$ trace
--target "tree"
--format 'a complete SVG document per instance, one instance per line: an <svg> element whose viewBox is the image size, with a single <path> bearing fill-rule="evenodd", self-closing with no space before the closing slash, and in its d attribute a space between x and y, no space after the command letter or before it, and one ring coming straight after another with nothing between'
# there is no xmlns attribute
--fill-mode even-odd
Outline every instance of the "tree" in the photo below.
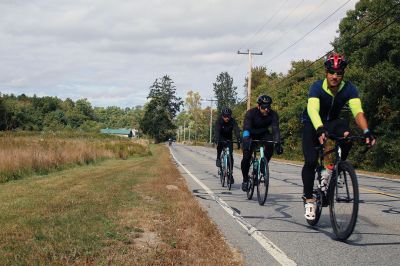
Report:
<svg viewBox="0 0 400 266"><path fill-rule="evenodd" d="M157 143L165 140L174 135L175 133L176 125L172 122L183 103L180 97L176 97L176 90L172 80L166 75L160 79L162 80L156 79L150 88L150 92L147 98L151 101L147 104L146 104L143 117L140 122L140 127L143 132L153 138Z"/></svg>
<svg viewBox="0 0 400 266"><path fill-rule="evenodd" d="M333 45L336 51L344 52L349 62L349 66L345 77L356 84L359 89L363 103L363 108L368 119L370 128L380 137L377 145L366 158L360 158L374 168L384 168L397 171L400 163L400 129L400 107L400 63L400 9L398 0L361 0L356 5L354 10L348 12L346 17L342 20L339 26L340 35L334 40Z"/></svg>
<svg viewBox="0 0 400 266"><path fill-rule="evenodd" d="M237 87L233 86L233 80L228 73L229 72L222 72L217 76L215 84L214 82L213 85L213 90L215 94L215 96L217 100L217 109L218 113L221 113L222 108L226 107L229 108L233 108L236 102L237 92L236 93Z"/></svg>
<svg viewBox="0 0 400 266"><path fill-rule="evenodd" d="M193 128L194 126L194 139L197 140L199 127L202 113L201 112L201 97L199 93L197 92L189 91L187 94L186 100L185 101L185 105L192 121L194 121Z"/></svg>

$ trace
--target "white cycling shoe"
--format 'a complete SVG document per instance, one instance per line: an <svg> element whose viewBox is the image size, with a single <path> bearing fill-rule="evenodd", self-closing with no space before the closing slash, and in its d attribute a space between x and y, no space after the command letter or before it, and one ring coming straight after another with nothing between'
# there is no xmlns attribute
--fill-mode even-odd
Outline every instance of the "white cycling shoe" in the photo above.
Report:
<svg viewBox="0 0 400 266"><path fill-rule="evenodd" d="M305 218L308 220L315 220L316 208L316 202L306 202L304 206L305 206Z"/></svg>

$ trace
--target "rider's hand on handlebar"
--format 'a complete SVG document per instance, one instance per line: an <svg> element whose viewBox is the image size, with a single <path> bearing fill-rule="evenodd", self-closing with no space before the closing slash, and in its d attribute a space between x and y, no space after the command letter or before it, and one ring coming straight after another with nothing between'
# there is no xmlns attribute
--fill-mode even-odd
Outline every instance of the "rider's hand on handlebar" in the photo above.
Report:
<svg viewBox="0 0 400 266"><path fill-rule="evenodd" d="M281 143L275 143L275 150L278 155L281 155L283 152L283 148Z"/></svg>
<svg viewBox="0 0 400 266"><path fill-rule="evenodd" d="M368 146L372 146L375 145L376 141L376 140L371 131L369 130L365 132L364 133L365 141Z"/></svg>
<svg viewBox="0 0 400 266"><path fill-rule="evenodd" d="M317 136L319 141L321 145L324 144L325 140L326 140L327 136L328 135L326 130L324 126L321 126L317 128Z"/></svg>

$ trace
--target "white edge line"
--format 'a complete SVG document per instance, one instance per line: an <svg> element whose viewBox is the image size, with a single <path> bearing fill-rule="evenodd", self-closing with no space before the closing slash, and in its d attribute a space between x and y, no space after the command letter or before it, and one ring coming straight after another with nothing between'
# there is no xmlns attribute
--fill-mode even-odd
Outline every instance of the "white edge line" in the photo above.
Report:
<svg viewBox="0 0 400 266"><path fill-rule="evenodd" d="M170 153L174 159L190 177L208 193L210 197L216 201L219 205L245 229L249 235L255 239L274 259L282 265L297 265L295 261L291 260L284 252L263 234L260 232L242 217L239 213L234 210L226 203L220 198L216 195L194 175L190 173L174 155L170 148Z"/></svg>

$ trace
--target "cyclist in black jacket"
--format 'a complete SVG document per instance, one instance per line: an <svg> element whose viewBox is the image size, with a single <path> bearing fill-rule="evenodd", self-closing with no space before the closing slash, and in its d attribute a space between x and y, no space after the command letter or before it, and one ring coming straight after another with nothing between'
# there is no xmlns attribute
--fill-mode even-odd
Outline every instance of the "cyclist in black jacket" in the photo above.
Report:
<svg viewBox="0 0 400 266"><path fill-rule="evenodd" d="M283 148L280 139L279 118L277 112L271 109L272 98L266 95L262 95L258 97L257 106L247 111L245 116L243 128L243 158L241 164L242 173L243 177L242 190L246 192L248 179L249 179L248 174L253 151L256 147L257 143L251 143L251 140L270 140L275 142L275 150L278 155L283 153ZM274 144L268 143L263 146L265 146L265 155L268 163L273 154ZM270 126L272 129L272 135L269 130Z"/></svg>
<svg viewBox="0 0 400 266"><path fill-rule="evenodd" d="M221 116L217 120L215 124L215 137L214 139L217 144L217 153L216 166L220 168L221 162L220 157L222 152L223 146L227 145L218 141L224 141L228 140L231 141L233 140L232 132L235 131L235 135L237 140L238 149L240 149L240 144L241 140L240 135L240 130L235 119L232 117L232 113L231 109L227 108L223 108L221 112ZM232 167L234 162L233 157L233 143L228 143L229 147L232 165ZM232 176L232 185L234 181Z"/></svg>

